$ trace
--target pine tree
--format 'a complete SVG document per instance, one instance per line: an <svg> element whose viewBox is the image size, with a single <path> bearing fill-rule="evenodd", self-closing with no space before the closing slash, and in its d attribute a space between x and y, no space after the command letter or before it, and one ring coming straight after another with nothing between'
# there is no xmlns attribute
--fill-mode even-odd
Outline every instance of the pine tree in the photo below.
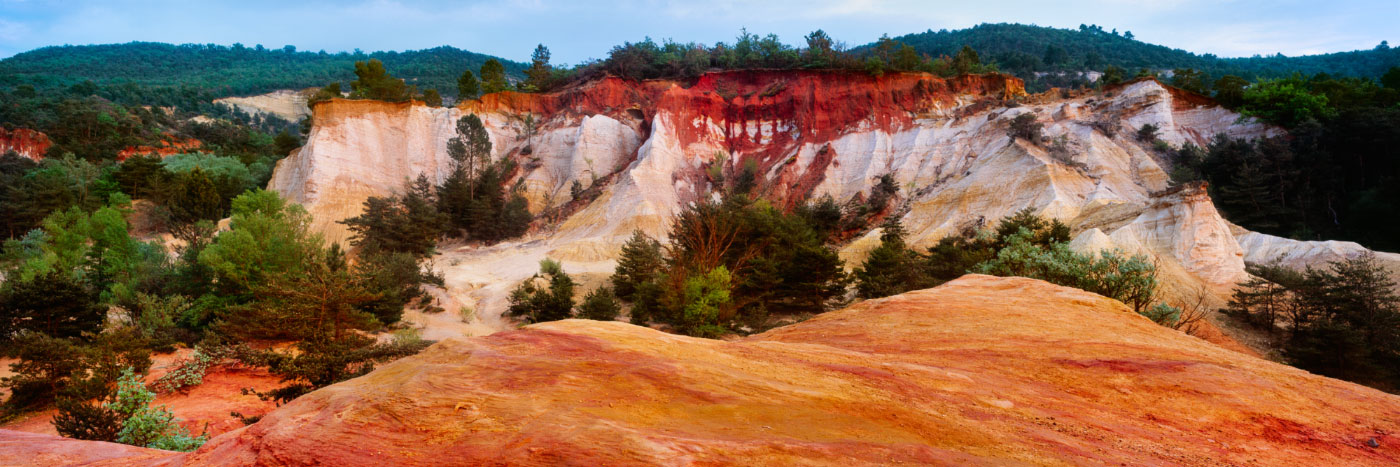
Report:
<svg viewBox="0 0 1400 467"><path fill-rule="evenodd" d="M634 295L641 284L655 280L656 275L664 268L664 260L662 256L660 243L641 232L637 230L622 247L620 257L615 272L610 279L615 293L620 298L627 301L634 301Z"/></svg>
<svg viewBox="0 0 1400 467"><path fill-rule="evenodd" d="M466 70L458 79L457 83L458 95L458 103L470 99L474 99L479 95L480 89L480 85L474 73L470 70Z"/></svg>
<svg viewBox="0 0 1400 467"><path fill-rule="evenodd" d="M532 54L532 65L525 71L527 79L523 88L529 91L535 92L548 90L552 76L552 68L549 63L550 59L550 52L543 44L539 44Z"/></svg>
<svg viewBox="0 0 1400 467"><path fill-rule="evenodd" d="M481 85L483 94L489 94L504 91L508 89L509 85L506 78L504 66L498 61L494 59L489 59L483 63L480 72Z"/></svg>
<svg viewBox="0 0 1400 467"><path fill-rule="evenodd" d="M611 288L604 286L589 292L577 309L579 318L604 321L611 321L616 319L620 311L620 305Z"/></svg>
<svg viewBox="0 0 1400 467"><path fill-rule="evenodd" d="M895 295L913 289L917 284L916 262L912 259L912 252L907 249L904 240L905 233L903 227L895 216L891 216L882 225L881 242L854 273L857 287L857 296L866 299Z"/></svg>

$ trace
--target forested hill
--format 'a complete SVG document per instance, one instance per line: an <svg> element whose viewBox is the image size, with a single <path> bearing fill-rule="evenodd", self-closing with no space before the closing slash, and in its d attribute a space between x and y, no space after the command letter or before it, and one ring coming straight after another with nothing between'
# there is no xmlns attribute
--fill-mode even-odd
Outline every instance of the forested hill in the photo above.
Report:
<svg viewBox="0 0 1400 467"><path fill-rule="evenodd" d="M355 79L353 62L378 58L398 76L421 89L455 90L457 78L466 70L478 70L486 60L494 57L445 46L417 51L364 53L359 51L335 53L298 51L292 46L276 49L256 47L195 44L173 45L164 43L133 42L124 44L46 47L19 54L0 62L0 88L28 84L41 91L91 81L109 92L150 93L159 88L192 88L219 96L256 94L281 89L318 87L334 81L348 82ZM521 76L524 64L497 58L504 65L508 75Z"/></svg>
<svg viewBox="0 0 1400 467"><path fill-rule="evenodd" d="M1078 30L1015 24L982 24L968 29L931 31L892 38L911 46L921 53L936 57L943 55L953 56L966 44L978 52L984 62L994 62L1003 70L1021 75L1027 72L1065 70L1101 70L1111 65L1133 72L1141 68L1162 69L1191 68L1217 78L1229 74L1249 79L1282 77L1298 72L1307 75L1322 73L1340 76L1379 78L1391 67L1400 66L1400 49L1382 45L1369 50L1291 57L1279 55L1238 58L1220 58L1210 54L1199 54L1135 40L1130 31L1105 31L1102 27L1081 25Z"/></svg>

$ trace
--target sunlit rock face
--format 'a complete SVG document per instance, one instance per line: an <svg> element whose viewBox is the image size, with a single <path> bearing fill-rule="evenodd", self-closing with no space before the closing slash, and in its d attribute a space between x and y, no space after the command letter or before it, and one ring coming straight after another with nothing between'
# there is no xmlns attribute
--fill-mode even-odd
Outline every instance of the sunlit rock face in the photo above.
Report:
<svg viewBox="0 0 1400 467"><path fill-rule="evenodd" d="M43 132L22 128L10 129L0 128L0 155L13 151L20 156L37 161L42 160L45 154L52 145L51 141Z"/></svg>
<svg viewBox="0 0 1400 467"><path fill-rule="evenodd" d="M1400 397L1233 352L1158 325L1103 296L1029 279L968 275L937 288L869 301L734 342L677 336L624 323L575 320L546 323L480 337L450 339L363 376L310 393L271 412L251 426L219 436L192 454L167 453L91 442L35 437L0 431L0 463L27 461L21 455L62 450L61 460L102 460L108 465L560 465L1288 465L1393 465L1400 461Z"/></svg>
<svg viewBox="0 0 1400 467"><path fill-rule="evenodd" d="M1309 244L1287 241L1242 241L1253 234L1230 226L1215 210L1203 186L1171 187L1163 154L1135 135L1144 124L1157 125L1160 139L1172 145L1206 145L1213 136L1256 137L1280 134L1277 129L1243 120L1205 98L1143 79L1097 93L1026 95L1019 79L994 74L946 79L924 74L894 73L873 77L860 73L804 71L736 71L705 74L693 82L600 80L551 94L496 93L452 108L431 108L421 104L339 100L318 104L307 145L279 163L270 186L309 208L329 240L346 240L347 230L336 222L358 214L367 196L390 194L421 173L438 182L452 169L446 146L461 115L478 114L490 133L495 158L510 158L518 164L510 184L520 181L533 213L541 214L530 234L519 240L483 248L449 245L433 263L446 274L448 306L467 305L477 311L472 333L504 328L505 295L517 282L535 272L540 258L553 257L586 283L597 283L613 269L620 244L636 229L663 238L673 216L689 203L714 194L712 171L733 175L748 165L759 173L759 194L782 207L829 195L841 203L867 195L881 176L890 175L900 188L901 217L913 246L930 246L945 236L981 226L1025 208L1069 223L1082 250L1116 248L1150 256L1164 272L1169 297L1183 297L1204 289L1217 299L1244 276L1244 261L1276 253L1290 254L1302 265L1359 253L1359 248L1328 256ZM1008 137L1009 122L1020 114L1032 114L1043 127L1044 140L1034 142ZM840 252L850 265L861 260L878 241L878 229L853 239ZM574 201L570 194L574 184L598 194Z"/></svg>

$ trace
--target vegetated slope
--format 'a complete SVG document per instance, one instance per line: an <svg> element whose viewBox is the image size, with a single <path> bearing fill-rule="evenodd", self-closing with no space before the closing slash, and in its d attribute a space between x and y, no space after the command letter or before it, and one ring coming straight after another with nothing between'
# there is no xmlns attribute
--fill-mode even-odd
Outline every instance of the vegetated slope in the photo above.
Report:
<svg viewBox="0 0 1400 467"><path fill-rule="evenodd" d="M118 85L130 83L139 87L185 87L213 92L217 96L258 94L277 90L318 87L334 81L348 82L354 79L353 62L378 58L398 76L421 89L433 88L450 95L455 94L457 78L466 70L478 70L485 61L494 57L446 46L414 51L336 53L297 51L291 46L280 49L265 49L260 45L255 47L190 44L177 45L146 42L119 44L45 47L0 60L0 86L32 85L38 88L70 85L90 80L99 85ZM519 76L524 64L497 58L511 75Z"/></svg>
<svg viewBox="0 0 1400 467"><path fill-rule="evenodd" d="M829 195L838 203L862 203L882 176L889 175L899 190L894 206L908 205L901 218L912 246L920 248L1026 208L1070 224L1082 250L1118 248L1147 255L1159 264L1169 301L1185 305L1200 289L1220 299L1244 276L1244 258L1258 251L1296 251L1292 259L1311 265L1366 251L1355 243L1336 249L1264 235L1248 243L1221 217L1200 185L1169 190L1168 161L1135 133L1145 123L1160 127L1158 137L1169 145L1205 144L1219 132L1238 138L1279 134L1279 129L1247 121L1204 98L1142 79L1101 93L1023 96L1020 80L997 74L946 79L917 73L888 73L878 78L861 73L809 71L737 71L704 74L689 87L663 80L641 82L610 78L549 94L495 93L450 109L414 104L340 100L318 104L308 144L278 164L269 187L308 207L316 228L333 240L346 240L346 229L335 222L359 214L366 197L394 192L420 173L439 183L452 167L445 147L458 118L471 112L481 116L493 142L493 158L512 157L520 166L510 183L521 180L532 211L540 215L535 232L519 240L482 248L452 246L434 262L446 274L448 309L469 305L484 329L510 327L498 318L514 285L536 272L540 258L554 258L587 283L612 273L620 246L635 229L660 239L683 206L719 190L715 172L731 177L750 165L758 176L756 194L784 206ZM1045 140L1034 142L1008 137L1010 121L1026 113L1043 125ZM853 268L878 241L879 231L871 231L844 246L841 257ZM575 182L591 193L574 200L570 193ZM1400 264L1400 255L1381 254L1381 260ZM536 124L527 132L526 116Z"/></svg>
<svg viewBox="0 0 1400 467"><path fill-rule="evenodd" d="M1082 26L1078 30L1004 23L1000 24L982 24L968 29L931 31L905 35L893 38L912 46L919 52L933 56L953 55L965 44L978 51L984 61L995 61L1004 70L1019 73L1039 71L1101 69L1111 65L1132 71L1139 68L1160 69L1191 68L1203 71L1216 78L1229 73L1248 78L1285 76L1297 72L1309 75L1326 72L1333 75L1378 78L1391 67L1400 65L1400 48L1385 48L1293 57L1278 55L1235 58L1223 58L1142 42L1092 26Z"/></svg>
<svg viewBox="0 0 1400 467"><path fill-rule="evenodd" d="M791 464L846 465L866 463L970 464L1386 465L1400 462L1400 397L1232 352L1156 325L1117 302L1085 292L1028 279L967 276L936 288L871 301L735 342L677 336L622 323L574 320L546 323L484 337L449 340L361 377L311 393L274 411L252 426L216 438L194 453L166 459L190 465L334 464L338 465L579 464Z"/></svg>

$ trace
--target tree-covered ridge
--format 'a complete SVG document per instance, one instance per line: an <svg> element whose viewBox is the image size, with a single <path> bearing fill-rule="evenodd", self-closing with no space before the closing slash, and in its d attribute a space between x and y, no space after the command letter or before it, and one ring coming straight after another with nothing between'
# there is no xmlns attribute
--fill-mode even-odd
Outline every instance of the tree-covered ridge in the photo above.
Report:
<svg viewBox="0 0 1400 467"><path fill-rule="evenodd" d="M410 83L422 89L454 89L461 70L479 68L485 61L494 57L445 46L415 51L345 52L337 53L298 51L293 45L274 50L258 46L202 44L172 44L145 42L118 44L46 47L15 55L0 62L0 89L27 84L39 89L63 88L89 81L101 87L134 86L141 88L194 88L208 91L217 96L258 94L280 89L292 89L322 86L329 82L348 82L354 79L354 62L378 59ZM520 77L527 65L498 58L510 75Z"/></svg>
<svg viewBox="0 0 1400 467"><path fill-rule="evenodd" d="M893 39L914 47L919 53L934 56L953 55L964 46L970 46L982 55L983 61L996 63L1002 70L1018 73L1065 70L1102 70L1109 65L1132 70L1141 68L1160 69L1193 68L1217 78L1229 74L1253 79L1283 77L1299 72L1309 75L1323 73L1345 76L1379 78L1391 67L1400 65L1400 51L1383 44L1373 49L1293 57L1279 55L1232 58L1221 58L1211 54L1199 54L1135 40L1130 31L1105 30L1097 25L1080 25L1078 29L1063 29L1030 25L1003 24L982 24L968 29L929 31L900 36ZM857 49L875 48L873 43Z"/></svg>

